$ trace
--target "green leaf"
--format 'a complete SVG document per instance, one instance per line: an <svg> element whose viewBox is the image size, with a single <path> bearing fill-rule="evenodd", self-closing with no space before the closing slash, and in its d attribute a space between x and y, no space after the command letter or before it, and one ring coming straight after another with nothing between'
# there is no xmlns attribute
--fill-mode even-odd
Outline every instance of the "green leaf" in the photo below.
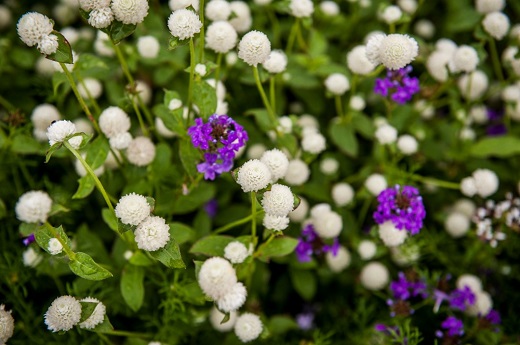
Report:
<svg viewBox="0 0 520 345"><path fill-rule="evenodd" d="M107 33L114 43L115 44L117 44L125 38L129 36L134 32L136 28L136 24L124 24L121 22L117 21L113 21L111 25L107 28L101 30Z"/></svg>
<svg viewBox="0 0 520 345"><path fill-rule="evenodd" d="M94 77L101 78L106 77L109 70L108 66L102 59L95 55L87 53L82 53L78 59L78 60L74 65L74 71L81 71L82 76L87 75Z"/></svg>
<svg viewBox="0 0 520 345"><path fill-rule="evenodd" d="M294 320L294 319L287 316L279 315L273 315L269 320L268 329L272 334L277 335L283 334L290 330L298 329L298 324Z"/></svg>
<svg viewBox="0 0 520 345"><path fill-rule="evenodd" d="M13 153L26 154L35 154L40 153L41 149L41 145L36 140L36 139L31 136L27 135L16 135L13 139L11 146L11 150Z"/></svg>
<svg viewBox="0 0 520 345"><path fill-rule="evenodd" d="M189 39L181 40L177 37L170 37L169 41L168 50L173 50L181 46L185 45L189 43Z"/></svg>
<svg viewBox="0 0 520 345"><path fill-rule="evenodd" d="M258 258L262 260L266 260L272 257L283 256L287 255L293 252L296 247L298 243L298 240L293 238L288 237L284 237L276 238L267 244L263 245L259 248Z"/></svg>
<svg viewBox="0 0 520 345"><path fill-rule="evenodd" d="M88 145L87 150L86 156L85 160L88 165L94 170L100 167L105 161L107 157L109 150L109 145L108 141L105 137L100 135Z"/></svg>
<svg viewBox="0 0 520 345"><path fill-rule="evenodd" d="M135 252L134 252L129 261L132 264L136 266L142 266L144 267L152 265L154 262L143 252L139 250Z"/></svg>
<svg viewBox="0 0 520 345"><path fill-rule="evenodd" d="M141 307L143 303L144 299L144 286L143 282L144 278L144 269L140 267L129 264L126 264L122 272L121 280L120 285L120 290L124 300L129 307L134 311L138 311Z"/></svg>
<svg viewBox="0 0 520 345"><path fill-rule="evenodd" d="M342 123L332 123L329 129L329 133L334 144L338 146L341 151L351 156L356 157L358 153L358 142L356 137L352 126L348 124Z"/></svg>
<svg viewBox="0 0 520 345"><path fill-rule="evenodd" d="M95 309L98 304L99 303L93 302L80 301L81 307L81 315L80 322L84 322L86 320L91 316Z"/></svg>
<svg viewBox="0 0 520 345"><path fill-rule="evenodd" d="M498 157L505 158L520 154L520 139L516 137L510 136L501 136L499 137L490 137L482 139L473 145L471 149L471 155L473 156L482 158L492 156Z"/></svg>
<svg viewBox="0 0 520 345"><path fill-rule="evenodd" d="M181 140L179 146L179 153L182 164L186 172L193 178L197 176L198 172L196 167L199 162L201 158L200 152L192 145L191 141L187 140Z"/></svg>
<svg viewBox="0 0 520 345"><path fill-rule="evenodd" d="M46 56L46 58L54 61L64 63L71 64L75 61L73 61L72 49L69 42L66 39L60 32L53 30L51 34L56 35L58 39L58 47L56 52L52 54Z"/></svg>
<svg viewBox="0 0 520 345"><path fill-rule="evenodd" d="M107 208L103 208L102 211L102 217L105 222L109 227L111 229L115 231L118 231L118 220L114 212Z"/></svg>
<svg viewBox="0 0 520 345"><path fill-rule="evenodd" d="M166 266L172 268L184 268L186 267L182 259L179 247L172 234L172 230L170 227L170 239L166 245L166 246L156 251L149 252L151 256L163 263Z"/></svg>
<svg viewBox="0 0 520 345"><path fill-rule="evenodd" d="M70 88L70 84L69 86L68 81L66 74L65 76L65 73L54 73L52 77L53 90L54 96L57 96L58 94L58 90L60 86L60 85L65 84L66 88Z"/></svg>
<svg viewBox="0 0 520 345"><path fill-rule="evenodd" d="M278 143L283 147L287 149L291 154L294 157L299 149L297 140L295 136L291 134L287 133L284 133L284 134L277 138Z"/></svg>
<svg viewBox="0 0 520 345"><path fill-rule="evenodd" d="M22 222L19 227L19 232L22 236L26 237L38 231L40 227L37 223L28 223Z"/></svg>
<svg viewBox="0 0 520 345"><path fill-rule="evenodd" d="M304 299L308 301L312 300L316 292L317 288L317 283L316 278L312 272L313 271L294 269L290 269L290 277L294 288L300 296Z"/></svg>
<svg viewBox="0 0 520 345"><path fill-rule="evenodd" d="M357 132L364 137L368 139L372 139L375 131L375 128L372 121L371 121L369 117L364 114L360 113L355 113L352 119L352 124Z"/></svg>
<svg viewBox="0 0 520 345"><path fill-rule="evenodd" d="M186 195L181 195L176 198L171 211L174 214L184 214L198 209L204 204L215 196L216 189L214 184L202 182L192 190Z"/></svg>
<svg viewBox="0 0 520 345"><path fill-rule="evenodd" d="M53 153L62 147L62 143L60 142L61 143L56 143L49 148L46 153L46 157L45 162L46 164L50 159Z"/></svg>
<svg viewBox="0 0 520 345"><path fill-rule="evenodd" d="M195 236L195 231L191 228L190 227L183 224L181 223L175 222L169 224L170 228L170 232L171 234L178 244L182 244L191 240L196 237Z"/></svg>
<svg viewBox="0 0 520 345"><path fill-rule="evenodd" d="M109 333L113 331L115 329L114 328L110 322L107 315L105 314L104 318L102 323L98 324L94 329L86 329L93 332L102 333Z"/></svg>
<svg viewBox="0 0 520 345"><path fill-rule="evenodd" d="M217 101L216 90L209 84L203 80L197 80L193 85L193 101L195 105L199 108L199 113L201 117L205 120L207 120L209 116L214 114L217 106Z"/></svg>
<svg viewBox="0 0 520 345"><path fill-rule="evenodd" d="M90 253L93 258L102 262L110 262L111 260L108 254L104 244L101 238L96 232L90 231L86 224L82 224L79 228L76 233L75 240L77 244L77 249L78 251Z"/></svg>
<svg viewBox="0 0 520 345"><path fill-rule="evenodd" d="M55 202L54 201L51 207L51 211L49 212L49 216L52 216L63 212L64 213L68 212L71 210L64 206Z"/></svg>
<svg viewBox="0 0 520 345"><path fill-rule="evenodd" d="M159 104L154 107L153 110L154 114L162 120L164 124L168 129L181 136L186 136L186 131L183 120L183 109L182 107L175 110L171 111L165 105Z"/></svg>
<svg viewBox="0 0 520 345"><path fill-rule="evenodd" d="M251 115L255 118L256 122L262 131L266 132L272 129L273 129L273 124L269 118L269 116L267 110L263 109L249 109L249 110L245 112L245 115L251 116Z"/></svg>
<svg viewBox="0 0 520 345"><path fill-rule="evenodd" d="M100 266L86 253L79 252L75 254L75 259L69 262L69 266L73 273L85 279L90 280L102 280L113 276L109 271L104 268Z"/></svg>
<svg viewBox="0 0 520 345"><path fill-rule="evenodd" d="M196 254L203 254L209 256L224 256L224 248L231 242L235 241L235 238L230 236L216 235L211 235L202 238L193 244L189 252Z"/></svg>
<svg viewBox="0 0 520 345"><path fill-rule="evenodd" d="M39 227L35 234L35 239L39 246L48 253L52 255L48 249L48 244L51 239L57 237L53 233L48 227L44 225ZM70 240L64 231L62 225L57 228L53 227L55 232L56 232L58 237L64 241L70 248L71 242Z"/></svg>
<svg viewBox="0 0 520 345"><path fill-rule="evenodd" d="M76 192L72 197L74 199L81 199L86 197L91 194L94 189L95 185L95 182L93 178L88 174L78 179L79 186Z"/></svg>

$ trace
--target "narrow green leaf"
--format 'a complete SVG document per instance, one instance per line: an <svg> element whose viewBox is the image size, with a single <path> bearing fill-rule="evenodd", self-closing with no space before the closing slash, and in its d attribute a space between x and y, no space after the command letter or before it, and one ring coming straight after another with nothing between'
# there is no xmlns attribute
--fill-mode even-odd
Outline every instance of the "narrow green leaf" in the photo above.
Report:
<svg viewBox="0 0 520 345"><path fill-rule="evenodd" d="M73 273L85 279L90 280L102 280L113 276L109 271L104 268L100 266L86 253L78 252L75 257L75 259L69 262L69 266Z"/></svg>
<svg viewBox="0 0 520 345"><path fill-rule="evenodd" d="M66 39L59 31L53 30L51 34L57 36L58 40L58 47L56 52L52 54L46 56L46 58L54 61L68 64L72 64L74 62L73 60L72 49L69 42Z"/></svg>
<svg viewBox="0 0 520 345"><path fill-rule="evenodd" d="M48 149L46 153L46 157L45 162L46 164L50 159L53 153L62 147L62 143L56 143Z"/></svg>
<svg viewBox="0 0 520 345"><path fill-rule="evenodd" d="M196 166L199 162L201 158L200 152L194 148L191 142L187 140L181 140L179 146L179 153L182 164L185 170L191 177L195 177L198 173Z"/></svg>
<svg viewBox="0 0 520 345"><path fill-rule="evenodd" d="M298 243L298 240L293 238L288 237L284 237L276 238L267 244L263 245L259 248L259 259L266 260L272 257L280 256L284 256L289 254L293 252L296 247Z"/></svg>
<svg viewBox="0 0 520 345"><path fill-rule="evenodd" d="M224 256L224 248L231 242L235 240L232 236L212 235L202 238L193 244L193 245L190 249L189 253L203 254L209 256Z"/></svg>
<svg viewBox="0 0 520 345"><path fill-rule="evenodd" d="M86 197L91 194L94 189L95 185L94 179L88 174L78 179L79 186L76 192L72 197L74 199L81 199Z"/></svg>
<svg viewBox="0 0 520 345"><path fill-rule="evenodd" d="M510 136L500 136L498 137L490 137L482 139L474 144L471 150L471 155L477 157L483 158L493 156L498 157L505 158L520 154L520 139L516 137Z"/></svg>
<svg viewBox="0 0 520 345"><path fill-rule="evenodd" d="M103 208L102 211L102 217L105 222L112 230L117 231L118 229L118 220L114 212L107 208Z"/></svg>
<svg viewBox="0 0 520 345"><path fill-rule="evenodd" d="M352 126L348 124L340 123L334 123L330 125L329 131L331 138L335 145L343 152L351 156L356 157L358 153L358 142L356 137Z"/></svg>
<svg viewBox="0 0 520 345"><path fill-rule="evenodd" d="M117 21L113 21L111 25L106 29L101 30L105 31L110 37L114 43L115 44L117 44L125 38L129 36L134 32L136 28L136 24L124 24L121 22ZM108 28L108 33L107 31Z"/></svg>
<svg viewBox="0 0 520 345"><path fill-rule="evenodd" d="M143 283L144 277L144 269L140 267L129 264L126 264L122 272L121 280L120 285L120 290L124 300L129 307L134 311L138 311L142 305L144 298L144 287Z"/></svg>
<svg viewBox="0 0 520 345"><path fill-rule="evenodd" d="M186 136L186 130L184 124L183 115L183 111L184 111L182 107L174 110L173 111L169 110L167 106L161 104L154 106L153 110L154 114L161 119L166 127L173 132L181 136Z"/></svg>
<svg viewBox="0 0 520 345"><path fill-rule="evenodd" d="M216 90L209 84L203 80L197 80L193 85L193 101L195 105L199 108L200 115L204 120L208 119L210 115L214 114L217 106L217 101Z"/></svg>
<svg viewBox="0 0 520 345"><path fill-rule="evenodd" d="M300 296L304 299L308 301L312 300L316 292L317 288L317 282L315 277L312 271L295 269L290 269L290 277L294 288Z"/></svg>
<svg viewBox="0 0 520 345"><path fill-rule="evenodd" d="M105 161L107 157L109 150L109 145L108 141L105 137L100 135L87 146L87 152L85 160L90 167L94 170L100 167Z"/></svg>

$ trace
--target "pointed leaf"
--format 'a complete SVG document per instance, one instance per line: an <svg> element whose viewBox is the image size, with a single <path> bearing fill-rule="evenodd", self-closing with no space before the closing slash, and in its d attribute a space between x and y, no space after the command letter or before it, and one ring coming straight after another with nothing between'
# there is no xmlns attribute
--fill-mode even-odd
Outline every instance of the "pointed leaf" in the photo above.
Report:
<svg viewBox="0 0 520 345"><path fill-rule="evenodd" d="M179 247L172 235L172 230L170 227L170 239L166 246L156 251L149 252L151 256L163 263L166 266L172 268L184 268L186 267L182 259Z"/></svg>
<svg viewBox="0 0 520 345"><path fill-rule="evenodd" d="M75 257L75 259L69 262L69 266L73 273L85 279L90 280L102 280L113 276L109 271L104 268L100 266L86 253L78 252Z"/></svg>
<svg viewBox="0 0 520 345"><path fill-rule="evenodd" d="M58 47L56 52L52 54L46 56L46 58L54 61L68 64L72 64L74 62L73 60L72 49L69 42L66 39L60 32L54 30L51 34L57 36L58 40Z"/></svg>
<svg viewBox="0 0 520 345"><path fill-rule="evenodd" d="M127 305L134 311L139 310L144 300L144 287L143 283L144 277L144 269L140 267L129 264L126 264L122 272L120 287L121 293Z"/></svg>
<svg viewBox="0 0 520 345"><path fill-rule="evenodd" d="M201 117L206 121L209 117L209 116L214 114L217 106L217 101L216 90L209 84L203 80L199 80L194 83L193 88L193 100L194 104L198 107Z"/></svg>
<svg viewBox="0 0 520 345"><path fill-rule="evenodd" d="M35 233L35 239L39 246L48 253L52 255L49 250L48 247L49 242L52 238L56 238L52 231L44 225L40 227ZM57 235L61 239L70 247L71 246L71 242L61 226L57 228L53 228Z"/></svg>
<svg viewBox="0 0 520 345"><path fill-rule="evenodd" d="M78 188L76 192L72 197L74 199L81 199L86 197L91 194L94 189L95 185L94 179L88 174L78 179L79 184Z"/></svg>
<svg viewBox="0 0 520 345"><path fill-rule="evenodd" d="M85 160L88 165L94 170L100 167L105 161L107 157L109 150L109 145L107 139L103 136L100 135L87 146L87 152Z"/></svg>
<svg viewBox="0 0 520 345"><path fill-rule="evenodd" d="M115 231L118 231L118 220L114 212L107 208L103 208L102 211L102 217L105 222L110 228L111 229Z"/></svg>
<svg viewBox="0 0 520 345"><path fill-rule="evenodd" d="M191 141L187 140L181 140L179 147L179 153L182 164L185 170L191 177L195 177L198 173L197 169L197 165L201 158L200 152L192 145Z"/></svg>
<svg viewBox="0 0 520 345"><path fill-rule="evenodd" d="M195 243L190 249L190 253L203 254L209 256L224 256L224 249L230 242L235 241L235 238L228 236L215 235L211 235L202 238Z"/></svg>
<svg viewBox="0 0 520 345"><path fill-rule="evenodd" d="M332 141L336 144L341 151L351 156L356 157L358 153L358 142L353 129L351 125L343 123L334 123L329 127L329 132L331 136Z"/></svg>
<svg viewBox="0 0 520 345"><path fill-rule="evenodd" d="M296 247L298 243L298 240L293 238L288 237L284 237L276 238L267 244L263 245L259 248L258 258L262 260L266 260L272 257L280 256L284 256L289 254L293 252Z"/></svg>

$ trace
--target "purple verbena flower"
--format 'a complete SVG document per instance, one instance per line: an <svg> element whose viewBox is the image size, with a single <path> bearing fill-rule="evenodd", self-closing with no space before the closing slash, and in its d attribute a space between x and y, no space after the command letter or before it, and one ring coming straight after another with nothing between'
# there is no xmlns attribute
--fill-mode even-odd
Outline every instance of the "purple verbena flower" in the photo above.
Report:
<svg viewBox="0 0 520 345"><path fill-rule="evenodd" d="M449 316L441 323L441 327L446 330L447 330L448 334L448 336L452 337L455 336L462 336L464 333L464 325L462 321L453 316Z"/></svg>
<svg viewBox="0 0 520 345"><path fill-rule="evenodd" d="M383 96L384 97L390 96L393 101L399 104L404 104L410 100L414 94L418 93L420 89L419 83L419 79L415 77L411 77L408 75L412 70L411 65L397 70L388 70L386 78L383 79L379 78L376 79L374 88L374 92Z"/></svg>
<svg viewBox="0 0 520 345"><path fill-rule="evenodd" d="M487 315L485 318L486 320L492 324L497 325L501 323L501 318L500 313L496 310L491 310Z"/></svg>
<svg viewBox="0 0 520 345"><path fill-rule="evenodd" d="M444 292L440 290L436 289L435 288L433 295L435 301L433 310L436 314L437 313L443 301L448 300L449 300L449 295Z"/></svg>
<svg viewBox="0 0 520 345"><path fill-rule="evenodd" d="M35 237L34 233L31 233L29 236L23 239L23 243L26 247L27 246L35 241Z"/></svg>
<svg viewBox="0 0 520 345"><path fill-rule="evenodd" d="M451 292L449 298L450 308L458 310L464 311L468 305L474 305L476 298L474 294L468 286L464 286L464 289L457 289Z"/></svg>
<svg viewBox="0 0 520 345"><path fill-rule="evenodd" d="M309 330L313 328L314 324L313 325L314 319L314 313L310 312L304 312L306 313L301 313L296 315L296 320L298 325L301 330Z"/></svg>
<svg viewBox="0 0 520 345"><path fill-rule="evenodd" d="M314 230L314 226L311 224L307 224L302 230L301 235L298 240L299 241L295 249L295 252L299 262L309 262L312 258L313 255L319 255L328 252L332 252L333 256L337 255L340 246L338 238L334 238L333 243L329 245L323 242L323 241Z"/></svg>
<svg viewBox="0 0 520 345"><path fill-rule="evenodd" d="M390 283L390 288L394 296L394 298L402 300L407 300L411 295L409 291L410 285L410 284L407 280L404 273L403 272L399 272L397 281L392 281L391 285Z"/></svg>
<svg viewBox="0 0 520 345"><path fill-rule="evenodd" d="M204 209L207 214L210 218L214 218L216 216L218 209L218 203L216 199L211 199L204 205Z"/></svg>
<svg viewBox="0 0 520 345"><path fill-rule="evenodd" d="M204 151L204 161L196 166L199 173L204 173L205 180L213 180L219 175L232 169L234 159L238 150L243 147L248 139L247 133L242 126L237 123L227 115L219 115L215 114L210 116L206 124L200 117L195 120L195 125L190 127L188 130L193 146Z"/></svg>
<svg viewBox="0 0 520 345"><path fill-rule="evenodd" d="M426 216L426 212L419 192L416 188L409 186L403 186L402 188L398 185L382 190L377 199L379 203L378 207L373 216L376 223L381 224L389 220L393 222L397 229L405 229L413 235L419 232L423 225L423 220Z"/></svg>

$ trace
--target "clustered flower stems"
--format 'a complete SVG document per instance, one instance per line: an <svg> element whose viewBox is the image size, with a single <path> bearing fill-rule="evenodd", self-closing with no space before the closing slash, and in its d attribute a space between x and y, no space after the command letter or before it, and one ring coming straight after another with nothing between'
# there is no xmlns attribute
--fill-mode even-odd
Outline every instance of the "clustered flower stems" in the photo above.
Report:
<svg viewBox="0 0 520 345"><path fill-rule="evenodd" d="M299 46L303 51L307 51L307 46L304 39L303 38L301 31L300 23L301 19L297 17L291 28L286 49L286 53L289 54L291 53L294 45L295 40L297 41Z"/></svg>
<svg viewBox="0 0 520 345"><path fill-rule="evenodd" d="M268 98L263 88L260 78L258 68L257 66L252 66L253 69L255 81L265 107L272 122L274 127L276 128L276 124L278 123L276 114L275 113L272 107L269 102Z"/></svg>
<svg viewBox="0 0 520 345"><path fill-rule="evenodd" d="M101 133L99 126L85 102L81 95L80 95L75 82L72 75L68 69L65 65L65 64L60 62L60 66L61 66L77 99L80 104L81 107L87 116L88 118L92 123L96 131L96 132Z"/></svg>
<svg viewBox="0 0 520 345"><path fill-rule="evenodd" d="M195 49L194 45L193 38L190 38L189 42L190 56L190 73L188 91L188 97L187 101L188 107L188 115L186 121L186 126L188 126L190 122L193 93L193 88L195 69ZM216 82L217 84L217 79Z"/></svg>

